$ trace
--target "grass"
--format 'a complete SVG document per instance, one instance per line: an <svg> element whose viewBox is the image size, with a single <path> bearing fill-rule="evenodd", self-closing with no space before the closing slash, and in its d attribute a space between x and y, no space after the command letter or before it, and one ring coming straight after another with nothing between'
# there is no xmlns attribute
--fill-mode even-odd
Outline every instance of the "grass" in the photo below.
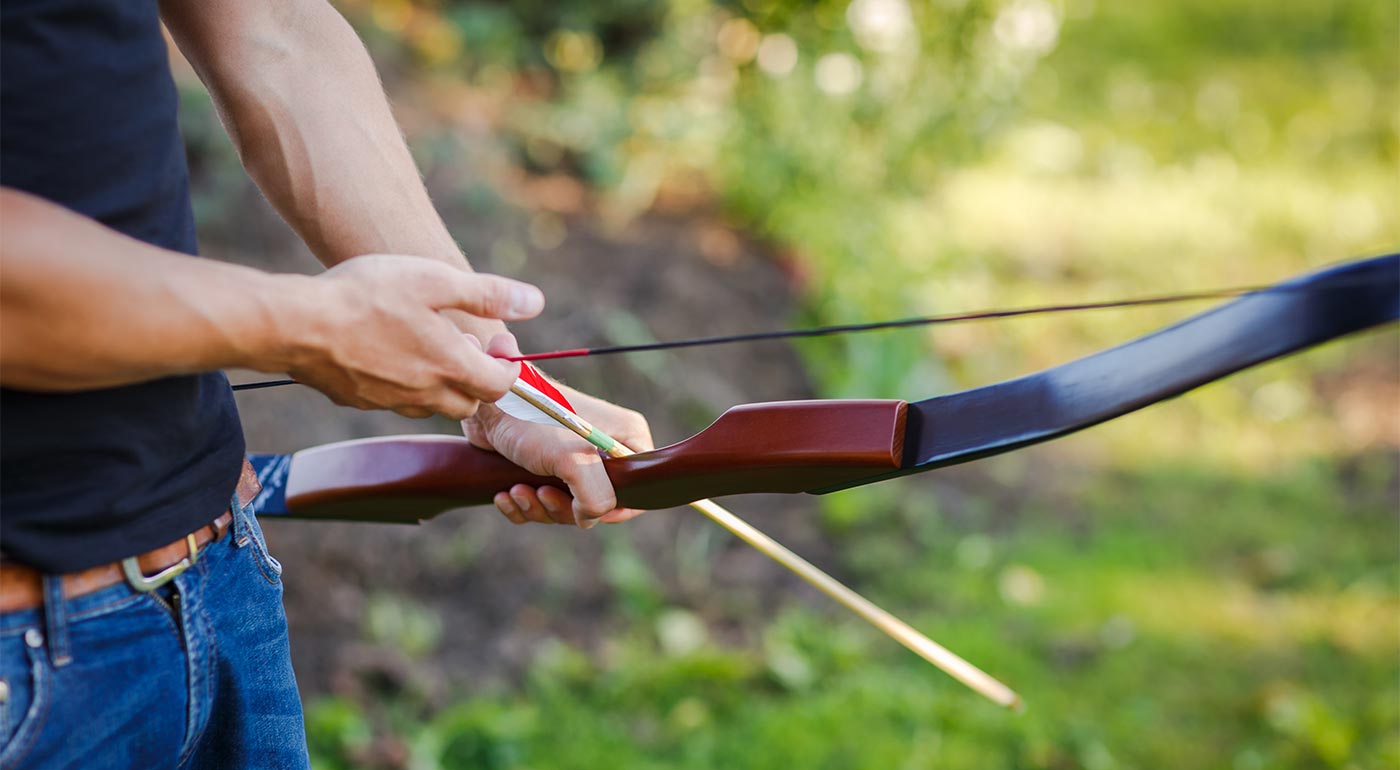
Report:
<svg viewBox="0 0 1400 770"><path fill-rule="evenodd" d="M385 724L405 743L414 768L845 768L1387 767L1397 763L1395 682L1400 671L1395 652L1400 616L1394 548L1400 533L1388 496L1335 483L1344 473L1330 460L1312 460L1263 476L1221 475L1188 465L1106 475L1089 491L1026 507L1003 536L988 536L985 521L930 524L926 511L896 511L844 534L843 552L862 589L1014 685L1030 704L1021 717L999 711L852 619L815 608L792 608L769 625L759 646L735 649L702 640L684 645L665 641L682 608L662 608L616 639L615 653L600 661L561 646L544 650L518 690L473 696L441 711L401 702L364 713L344 701L321 701L309 713L319 767L353 766ZM1394 463L1374 458L1355 462L1389 474ZM915 515L923 532L905 539Z"/></svg>

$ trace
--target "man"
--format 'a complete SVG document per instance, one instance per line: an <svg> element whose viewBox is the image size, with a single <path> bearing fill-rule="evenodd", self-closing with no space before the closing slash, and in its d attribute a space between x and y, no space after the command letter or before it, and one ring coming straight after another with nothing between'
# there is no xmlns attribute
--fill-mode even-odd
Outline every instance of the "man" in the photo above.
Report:
<svg viewBox="0 0 1400 770"><path fill-rule="evenodd" d="M469 437L536 472L563 478L570 490L517 486L498 495L496 504L510 520L590 524L624 518L595 450L561 430L515 421L490 406L511 385L518 368L495 358L515 350L503 322L535 316L544 304L537 288L472 272L435 212L391 116L371 62L347 22L321 0L6 0L0 15L0 472L0 768L304 767L308 763L300 705L290 667L278 565L235 491L245 446L223 367L289 373L343 405L463 419ZM198 258L161 20L209 89L248 172L330 271L318 277L276 275ZM645 421L634 413L568 390L569 399L592 421L632 445L651 446Z"/></svg>

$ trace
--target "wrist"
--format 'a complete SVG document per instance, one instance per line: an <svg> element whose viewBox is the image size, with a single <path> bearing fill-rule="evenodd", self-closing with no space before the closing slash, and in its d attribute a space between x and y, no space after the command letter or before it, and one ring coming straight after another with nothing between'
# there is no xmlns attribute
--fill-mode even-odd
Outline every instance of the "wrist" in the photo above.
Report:
<svg viewBox="0 0 1400 770"><path fill-rule="evenodd" d="M329 301L323 283L310 276L295 274L270 274L245 305L249 316L248 332L241 345L239 366L263 372L289 372L294 370L319 350L324 348L326 305Z"/></svg>

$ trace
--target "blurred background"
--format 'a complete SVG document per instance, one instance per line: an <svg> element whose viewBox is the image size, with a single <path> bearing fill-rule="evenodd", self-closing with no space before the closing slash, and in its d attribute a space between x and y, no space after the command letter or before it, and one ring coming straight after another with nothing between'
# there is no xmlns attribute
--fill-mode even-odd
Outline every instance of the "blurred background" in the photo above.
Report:
<svg viewBox="0 0 1400 770"><path fill-rule="evenodd" d="M1235 768L1400 768L1400 340L1393 329L1324 346L1045 447L823 498L753 497L731 500L734 510L1023 693L1029 711L1016 717L987 704L692 512L674 509L595 531L511 525L491 509L460 511L418 527L272 521L267 535L286 566L287 604L315 762L319 768ZM516 328L527 351L1256 284L1400 246L1396 2L1248 0L745 0L441 2L347 0L339 6L366 40L437 204L476 268L536 281L551 300L545 317ZM549 371L577 387L644 411L662 443L684 438L736 403L807 397L927 397L1052 366L1174 321L1194 309L1177 305L555 364ZM313 272L318 267L242 174L199 83L182 64L179 74L204 253L273 270ZM339 409L308 389L241 394L250 448L281 452L354 436L456 431L455 425Z"/></svg>

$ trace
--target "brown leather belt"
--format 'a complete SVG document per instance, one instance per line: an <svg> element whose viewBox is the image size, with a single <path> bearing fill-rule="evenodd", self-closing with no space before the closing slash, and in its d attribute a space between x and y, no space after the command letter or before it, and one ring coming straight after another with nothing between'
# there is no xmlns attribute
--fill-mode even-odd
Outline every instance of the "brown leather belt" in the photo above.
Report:
<svg viewBox="0 0 1400 770"><path fill-rule="evenodd" d="M150 591L168 582L198 560L200 549L223 536L233 521L232 511L227 510L212 522L171 543L136 556L61 576L62 592L65 599L76 598L127 581L138 591ZM43 573L26 565L4 561L0 566L0 613L34 609L44 604ZM240 501L250 501L258 492L256 475L245 459L237 491Z"/></svg>
<svg viewBox="0 0 1400 770"><path fill-rule="evenodd" d="M139 555L134 560L142 576L159 575L182 564L186 567L196 562L200 548L222 537L232 522L232 512L226 511L213 522L174 542ZM0 612L34 609L44 604L43 573L27 565L3 562L0 566ZM125 581L127 577L124 566L131 561L123 560L63 575L61 579L64 599L68 599L88 594Z"/></svg>

